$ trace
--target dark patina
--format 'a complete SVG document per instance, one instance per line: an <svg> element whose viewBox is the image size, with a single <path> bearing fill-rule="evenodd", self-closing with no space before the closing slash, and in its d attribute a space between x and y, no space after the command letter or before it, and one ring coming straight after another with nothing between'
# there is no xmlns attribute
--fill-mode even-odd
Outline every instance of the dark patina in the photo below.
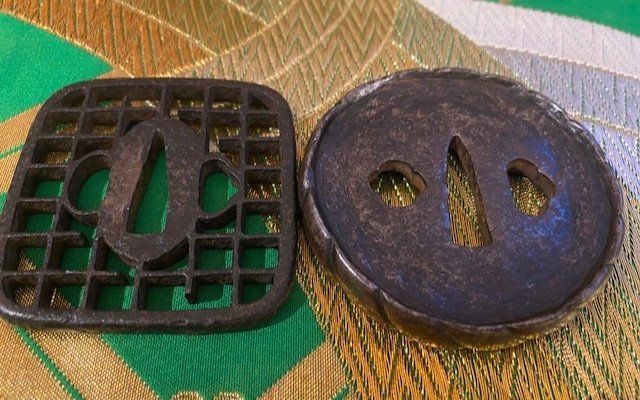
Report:
<svg viewBox="0 0 640 400"><path fill-rule="evenodd" d="M2 290L0 296L0 313L11 321L30 326L51 326L106 330L142 330L196 332L235 329L252 325L272 316L288 295L294 270L296 227L295 208L294 139L291 113L285 100L276 92L263 86L243 82L191 79L122 79L84 82L64 88L43 105L30 130L1 217L0 253ZM168 208L165 228L161 233L135 234L133 226L154 159L165 150L168 181ZM150 311L145 305L149 288L179 287L191 304L197 303L202 290L220 285L232 288L229 307L191 310ZM205 178L215 172L225 174L237 188L237 192L221 209L206 212L201 205ZM109 169L109 187L100 208L88 211L78 208L79 193L86 179L101 169ZM130 307L122 310L102 310L96 304L103 288L129 285L133 293ZM83 246L93 246L87 269L67 271L59 265L63 250ZM232 267L199 268L201 251L223 249L233 253ZM82 286L83 294L78 307L55 308L56 288L67 285ZM277 249L276 265L243 265L243 258L250 249ZM276 219L278 228L267 233L248 232L244 227L250 214ZM34 194L38 183L47 180L62 181L61 196L43 199ZM52 214L52 227L42 232L27 232L27 220L35 213ZM132 278L107 268L106 252L113 252L133 269ZM40 248L44 254L41 266L25 267L24 248ZM91 243L83 233L68 229L72 220L96 229L96 237ZM267 291L261 299L244 300L246 285L263 285ZM50 154L68 153L68 160L51 161ZM175 270L170 266L186 256L186 268ZM231 234L223 228L232 225Z"/></svg>
<svg viewBox="0 0 640 400"><path fill-rule="evenodd" d="M414 70L402 72L363 85L352 91L324 116L309 144L299 185L305 230L314 250L352 298L366 309L369 314L427 342L442 346L485 348L507 346L552 329L565 322L601 288L612 269L611 263L620 248L624 229L620 188L602 153L584 127L569 118L555 103L511 80L460 70ZM483 246L467 247L456 245L452 239L447 186L447 153L453 149L458 155L474 194ZM384 170L402 173L421 193L413 205L397 209L384 203L369 182ZM516 172L533 182L549 199L539 216L525 214L515 207L507 174Z"/></svg>

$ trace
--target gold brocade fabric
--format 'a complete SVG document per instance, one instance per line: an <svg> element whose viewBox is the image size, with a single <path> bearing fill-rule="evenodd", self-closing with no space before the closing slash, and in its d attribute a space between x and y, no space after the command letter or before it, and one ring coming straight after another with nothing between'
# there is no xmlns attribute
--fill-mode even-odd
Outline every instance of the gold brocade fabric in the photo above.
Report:
<svg viewBox="0 0 640 400"><path fill-rule="evenodd" d="M193 76L252 81L275 88L288 100L294 114L299 161L318 120L337 100L360 83L406 68L460 67L512 76L511 72L431 12L410 0L356 1L317 1L287 0L262 2L248 0L204 1L104 1L0 0L0 9L50 31L105 59L118 70L114 75L145 76ZM627 236L611 279L601 294L567 326L541 338L504 350L484 352L471 350L449 351L432 348L375 322L356 307L316 260L301 230L298 259L298 278L331 344L310 355L325 361L333 373L342 376L344 372L351 387L350 397L381 398L632 398L640 396L640 308L638 262L640 255L640 203L627 194L626 206ZM77 350L94 356L94 363L128 383L100 391L100 384L66 353L52 333L36 332L35 337L77 386L102 398L114 396L152 398L144 382L136 379L96 335L71 333ZM449 185L457 195L450 200L458 240L472 244L479 241L472 202L461 168L451 161ZM524 180L512 182L518 206L534 213L541 202L540 194ZM385 200L397 204L409 201L412 195L403 182L393 181L381 188ZM304 369L271 397L277 399L300 390L309 371ZM1 166L6 187L18 158ZM22 344L15 333L0 331L3 338L18 348ZM52 384L52 397L61 388ZM39 379L40 370L34 370L34 379ZM336 352L340 363L332 362Z"/></svg>

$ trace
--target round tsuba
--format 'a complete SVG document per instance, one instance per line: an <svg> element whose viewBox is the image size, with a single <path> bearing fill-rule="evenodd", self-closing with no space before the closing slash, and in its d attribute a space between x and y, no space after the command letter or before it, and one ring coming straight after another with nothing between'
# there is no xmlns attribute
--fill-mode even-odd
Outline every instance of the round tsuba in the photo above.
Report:
<svg viewBox="0 0 640 400"><path fill-rule="evenodd" d="M624 230L621 190L602 153L584 127L569 118L555 103L515 82L502 78L461 70L408 70L371 82L353 90L324 116L309 144L299 184L305 231L315 251L352 299L364 307L370 315L428 343L449 347L491 348L512 345L556 327L565 322L601 288L612 269L611 263L620 248ZM448 170L452 154L464 174L470 209L478 241L464 244L455 238L449 201ZM405 207L394 207L384 202L371 183L387 171L402 174L418 193L414 203ZM534 190L542 200L533 214L515 200L514 178L527 183L518 190Z"/></svg>

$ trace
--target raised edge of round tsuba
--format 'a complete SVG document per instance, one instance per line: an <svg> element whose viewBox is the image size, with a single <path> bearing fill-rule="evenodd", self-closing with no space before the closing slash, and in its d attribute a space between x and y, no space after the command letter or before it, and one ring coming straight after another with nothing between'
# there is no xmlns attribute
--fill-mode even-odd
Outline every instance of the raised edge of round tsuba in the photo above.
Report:
<svg viewBox="0 0 640 400"><path fill-rule="evenodd" d="M548 98L506 78L456 69L402 71L357 87L336 104L320 121L309 143L298 183L305 233L318 257L350 297L373 317L431 345L453 348L465 347L483 349L507 347L552 330L569 321L603 286L610 274L624 235L622 191L602 152L588 131ZM459 243L454 238L448 200L448 155L454 152L466 177L480 243ZM382 172L401 173L419 192L413 204L397 208L384 202L372 186L372 180ZM534 215L518 207L510 180L513 174L525 178L545 196Z"/></svg>

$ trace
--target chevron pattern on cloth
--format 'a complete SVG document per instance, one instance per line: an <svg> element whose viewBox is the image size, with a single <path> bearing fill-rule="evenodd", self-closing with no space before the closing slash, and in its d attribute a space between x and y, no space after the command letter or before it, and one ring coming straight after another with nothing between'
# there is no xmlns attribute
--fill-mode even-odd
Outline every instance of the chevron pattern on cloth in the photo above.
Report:
<svg viewBox="0 0 640 400"><path fill-rule="evenodd" d="M555 99L588 126L604 149L625 189L628 233L611 279L600 295L567 326L547 336L505 350L486 352L470 350L448 351L432 348L376 323L346 298L341 288L324 272L301 233L299 241L297 281L291 298L271 323L251 331L196 336L105 334L15 328L0 320L0 336L6 345L0 355L0 398L139 398L212 399L289 398L312 399L347 398L634 398L640 396L640 218L639 185L640 159L639 78L632 66L602 65L606 60L592 56L592 64L530 51L539 45L507 47L491 39L508 26L504 35L518 37L517 25L483 12L475 3L425 0L431 11L411 0L263 1L246 0L130 1L0 0L0 48L8 52L0 58L0 192L3 201L30 125L41 103L60 87L83 79L132 76L181 76L246 80L271 86L282 94L294 112L298 162L318 120L338 99L360 83L406 68L462 67L516 78ZM451 162L449 181L453 193L454 227L459 235L472 239L477 235L468 187L462 170ZM393 180L380 189L386 202L408 202L412 195L403 180ZM535 194L521 181L522 204L536 204ZM627 55L640 47L621 42ZM480 23L472 11L488 19Z"/></svg>

